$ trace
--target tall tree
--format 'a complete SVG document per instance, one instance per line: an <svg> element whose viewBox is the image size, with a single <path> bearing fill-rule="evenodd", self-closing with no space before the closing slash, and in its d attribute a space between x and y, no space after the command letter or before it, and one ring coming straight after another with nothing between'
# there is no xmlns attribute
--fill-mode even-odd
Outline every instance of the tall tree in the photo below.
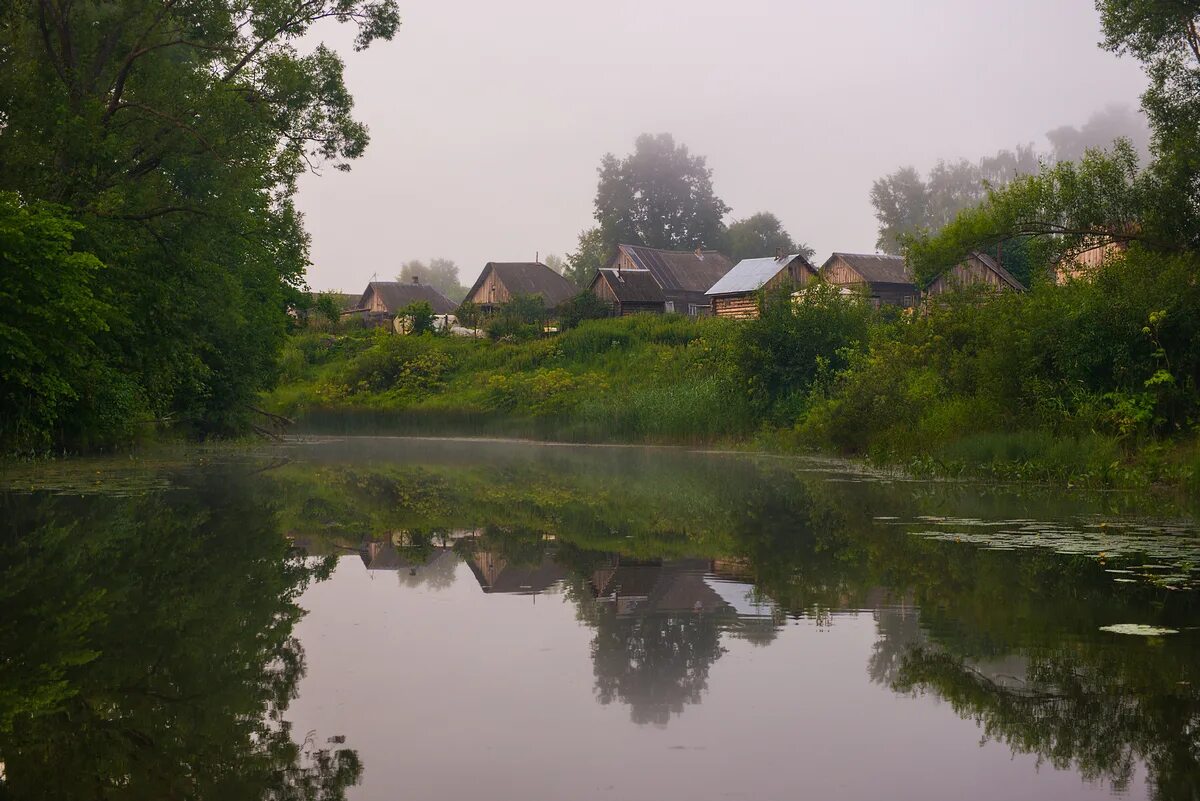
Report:
<svg viewBox="0 0 1200 801"><path fill-rule="evenodd" d="M812 257L814 250L806 244L794 242L777 217L769 212L759 212L749 217L732 223L728 227L726 239L730 257L735 263L743 259L771 256L779 250L786 254L799 253L807 259Z"/></svg>
<svg viewBox="0 0 1200 801"><path fill-rule="evenodd" d="M26 200L59 203L77 224L74 249L94 254L104 266L91 280L91 289L111 310L91 361L106 368L75 402L78 409L96 408L95 420L171 420L202 434L236 431L244 422L252 398L273 376L275 355L288 325L285 310L298 297L308 259L308 239L292 201L299 175L324 163L343 170L364 151L369 136L354 118L339 56L321 44L301 52L316 23L329 18L358 26L357 48L391 37L399 24L395 0L214 0L200 4L163 0L119 0L107 3L31 0L0 5L0 184Z"/></svg>
<svg viewBox="0 0 1200 801"><path fill-rule="evenodd" d="M413 260L403 263L397 280L403 283L411 283L415 277L421 283L428 284L454 302L459 302L466 296L467 288L462 286L459 280L459 269L454 261L443 258L433 258L427 263L420 260Z"/></svg>
<svg viewBox="0 0 1200 801"><path fill-rule="evenodd" d="M871 192L871 200L879 226L876 248L888 253L898 253L901 235L914 233L926 225L929 218L929 189L916 169L910 166L902 168L874 182Z"/></svg>
<svg viewBox="0 0 1200 801"><path fill-rule="evenodd" d="M1142 106L1151 124L1153 161L1149 170L1155 189L1149 196L1143 225L1156 230L1159 239L1174 238L1181 246L1200 249L1200 66L1200 5L1193 0L1097 0L1104 34L1103 46L1112 52L1130 55L1142 62L1151 84L1142 97Z"/></svg>
<svg viewBox="0 0 1200 801"><path fill-rule="evenodd" d="M552 253L545 256L542 261L546 266L562 276L567 268L567 262L563 257Z"/></svg>
<svg viewBox="0 0 1200 801"><path fill-rule="evenodd" d="M562 275L582 290L589 285L599 269L604 268L615 250L616 245L607 242L601 229L597 227L585 230L579 235L576 251L567 255L567 265Z"/></svg>
<svg viewBox="0 0 1200 801"><path fill-rule="evenodd" d="M667 249L689 249L720 246L725 232L723 217L730 209L713 191L711 176L705 157L691 154L685 144L677 144L670 134L643 134L636 140L634 152L620 159L610 153L603 157L599 171L599 182L595 198L595 215L607 244L627 243Z"/></svg>

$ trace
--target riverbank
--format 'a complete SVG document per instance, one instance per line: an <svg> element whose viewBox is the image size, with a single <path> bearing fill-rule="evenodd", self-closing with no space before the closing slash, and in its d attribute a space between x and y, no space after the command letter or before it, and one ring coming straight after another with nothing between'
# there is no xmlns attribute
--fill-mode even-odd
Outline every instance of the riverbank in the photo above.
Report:
<svg viewBox="0 0 1200 801"><path fill-rule="evenodd" d="M1085 300L1086 287L1051 287L1025 296L948 304L920 318L902 318L839 299L768 307L762 319L754 322L657 316L590 321L560 335L527 341L490 341L429 336L403 337L370 330L304 331L293 336L283 351L281 383L261 400L265 409L296 420L300 430L336 434L365 433L518 437L560 441L698 445L778 452L823 452L925 476L943 476L1099 488L1162 487L1181 494L1200 490L1200 451L1193 432L1179 425L1167 436L1156 429L1155 397L1099 385L1082 393L1050 358L1031 368L1026 357L1054 333L1038 322ZM1095 325L1075 314L1079 335L1109 339L1105 350L1086 340L1071 345L1110 355L1113 342L1131 336L1128 360L1136 358L1142 335ZM1093 368L1076 358L1076 371Z"/></svg>

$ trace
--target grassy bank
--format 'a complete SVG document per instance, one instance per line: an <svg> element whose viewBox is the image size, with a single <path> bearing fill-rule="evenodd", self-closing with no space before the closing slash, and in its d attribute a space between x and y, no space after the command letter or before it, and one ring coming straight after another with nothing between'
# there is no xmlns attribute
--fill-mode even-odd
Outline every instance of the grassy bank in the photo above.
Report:
<svg viewBox="0 0 1200 801"><path fill-rule="evenodd" d="M650 316L589 321L559 335L522 341L493 341L354 330L300 332L283 351L281 384L263 400L269 410L297 419L307 430L516 436L583 441L737 445L778 450L823 450L928 475L972 476L1098 487L1163 484L1189 491L1200 491L1200 451L1196 439L1196 371L1200 361L1200 290L1188 283L1191 265L1130 256L1087 282L1040 286L1025 295L992 296L967 292L949 297L919 315L878 309L828 290L813 291L799 304L782 295L763 299L763 316L756 321Z"/></svg>

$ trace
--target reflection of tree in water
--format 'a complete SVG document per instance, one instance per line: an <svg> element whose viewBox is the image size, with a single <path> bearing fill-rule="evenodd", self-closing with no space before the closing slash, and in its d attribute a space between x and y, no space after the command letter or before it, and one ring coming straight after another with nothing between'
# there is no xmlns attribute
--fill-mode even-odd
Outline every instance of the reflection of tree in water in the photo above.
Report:
<svg viewBox="0 0 1200 801"><path fill-rule="evenodd" d="M720 644L720 628L717 618L710 614L660 614L620 618L611 608L598 614L592 646L597 698L605 705L617 700L630 706L633 721L640 724L651 723L662 726L668 723L672 714L680 715L685 705L699 703L705 690L710 666L724 651Z"/></svg>
<svg viewBox="0 0 1200 801"><path fill-rule="evenodd" d="M1087 780L1107 779L1118 792L1127 788L1139 760L1145 760L1156 799L1200 798L1200 694L1195 686L1177 677L1188 674L1181 664L1164 672L1157 656L1144 647L1136 648L1137 656L1130 660L1131 649L1104 649L1085 654L1077 648L1030 655L1025 678L1018 682L938 649L916 647L907 654L894 686L899 691L932 690L950 702L959 715L977 720L988 738L1007 743L1014 751L1034 753L1062 770L1074 765Z"/></svg>
<svg viewBox="0 0 1200 801"><path fill-rule="evenodd" d="M288 549L269 502L243 480L202 477L193 488L130 498L94 497L0 496L0 602L5 610L0 631L0 760L6 765L0 795L31 799L120 798L127 799L341 799L363 772L355 752L316 741L306 749L297 744L283 716L304 672L303 651L291 632L302 613L295 601L308 583L326 576L331 563L308 560Z"/></svg>
<svg viewBox="0 0 1200 801"><path fill-rule="evenodd" d="M918 610L911 608L884 607L875 612L875 616L878 638L873 646L871 655L868 661L868 674L873 682L884 685L892 684L899 672L906 657L912 648L924 643L926 639L920 627Z"/></svg>

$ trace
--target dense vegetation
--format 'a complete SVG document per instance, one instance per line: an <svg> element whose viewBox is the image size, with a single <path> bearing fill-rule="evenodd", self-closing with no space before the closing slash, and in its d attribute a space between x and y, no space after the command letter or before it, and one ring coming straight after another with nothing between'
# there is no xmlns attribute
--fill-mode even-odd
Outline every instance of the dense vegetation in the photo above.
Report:
<svg viewBox="0 0 1200 801"><path fill-rule="evenodd" d="M917 316L879 309L820 285L797 302L785 294L764 297L759 321L650 316L588 321L558 336L492 341L433 336L403 337L365 330L311 331L292 339L284 354L285 383L268 399L272 410L316 424L390 422L394 430L521 434L588 440L736 443L757 439L772 446L816 447L942 473L985 472L999 476L1109 485L1154 480L1193 482L1200 478L1200 454L1194 447L1194 426L1200 410L1196 379L1200 364L1200 288L1190 281L1197 264L1188 256L1163 257L1136 249L1085 279L1060 286L1044 282L1026 294L989 295L980 291L951 295Z"/></svg>
<svg viewBox="0 0 1200 801"><path fill-rule="evenodd" d="M328 19L356 24L358 48L392 36L399 22L394 0L268 0L183 3L136 0L103 3L34 0L0 4L0 276L0 451L37 451L123 443L154 426L167 424L201 436L243 431L255 396L271 379L291 308L301 302L309 241L292 201L300 173L322 162L342 169L363 153L369 137L353 117L338 55L312 40L314 25Z"/></svg>

